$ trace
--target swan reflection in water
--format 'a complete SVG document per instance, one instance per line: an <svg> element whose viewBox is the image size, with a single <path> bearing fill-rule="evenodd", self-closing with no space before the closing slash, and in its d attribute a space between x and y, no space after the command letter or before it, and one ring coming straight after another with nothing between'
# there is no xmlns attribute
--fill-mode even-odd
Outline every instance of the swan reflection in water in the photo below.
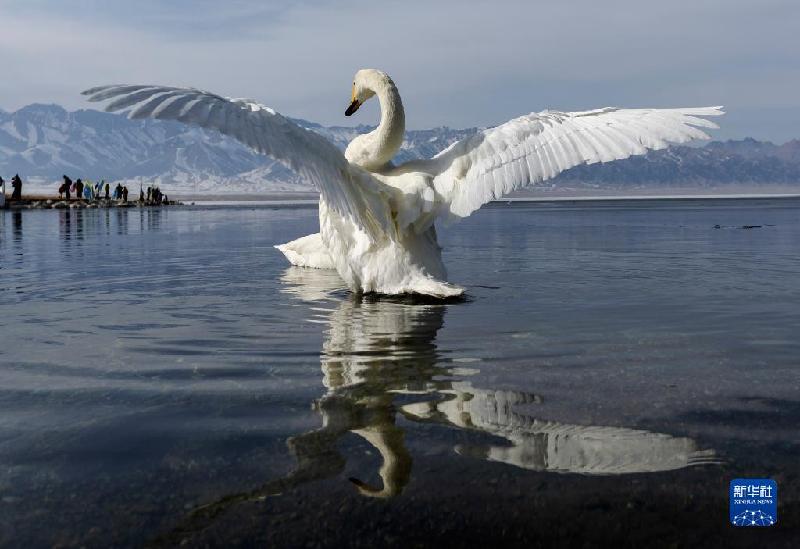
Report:
<svg viewBox="0 0 800 549"><path fill-rule="evenodd" d="M336 445L345 434L356 433L381 453L382 463L379 473L382 483L379 487L351 477L360 494L373 497L399 496L410 480L413 460L405 444L405 432L397 423L398 413L409 421L434 423L458 429L469 429L498 437L497 445L457 445L454 451L531 470L593 474L618 474L665 471L700 464L718 462L714 450L700 450L694 440L641 430L612 427L573 425L537 419L530 411L541 399L537 395L518 391L481 389L462 379L465 373L439 354L434 339L442 326L447 305L412 303L408 301L337 295L341 282L335 272L291 267L283 275L284 291L311 304L312 321L326 324L326 336L321 355L323 382L327 392L312 404L323 420L319 428L292 438L287 442L298 463L289 475L272 481L248 493L233 495L198 510L213 515L234 503L280 493L307 482L335 477L345 471L346 461Z"/></svg>
<svg viewBox="0 0 800 549"><path fill-rule="evenodd" d="M475 430L504 439L495 445L457 445L456 452L532 470L597 474L619 474L663 471L717 461L714 450L700 450L692 439L647 431L613 427L573 425L537 419L529 410L542 399L532 393L504 390L490 390L474 387L469 381L453 379L460 372L438 354L435 339L442 325L447 304L417 304L404 301L362 297L345 298L337 302L330 294L342 285L331 272L292 267L282 276L286 291L304 300L320 304L314 309L315 320L328 324L320 361L327 393L314 404L322 417L322 428L292 439L295 451L310 438L329 437L336 439L348 432L358 434L376 448L383 458L380 474L384 486L374 487L352 478L363 495L387 497L399 494L409 481L412 459L404 443L404 432L396 423L396 414L415 422L432 422L456 428ZM401 394L418 395L413 403L401 404L397 402ZM302 461L302 451L296 455Z"/></svg>

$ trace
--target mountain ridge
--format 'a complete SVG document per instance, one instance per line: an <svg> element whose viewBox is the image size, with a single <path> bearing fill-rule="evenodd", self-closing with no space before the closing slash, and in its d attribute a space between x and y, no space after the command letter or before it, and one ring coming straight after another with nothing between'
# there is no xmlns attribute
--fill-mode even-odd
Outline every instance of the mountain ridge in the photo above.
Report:
<svg viewBox="0 0 800 549"><path fill-rule="evenodd" d="M280 162L254 152L236 141L217 132L169 121L149 120L130 120L121 115L88 109L69 111L56 104L32 103L13 112L0 110L0 174L19 173L35 186L50 186L65 173L73 177L159 185L173 193L248 193L313 191L303 179ZM611 163L577 166L534 188L549 190L565 188L604 189L662 189L677 187L703 189L736 185L782 185L800 188L800 139L791 140L781 145L745 137L739 140L713 141L701 146L678 146ZM451 144L477 132L478 128L457 129L440 127L409 131L395 162L431 157ZM294 118L296 123L324 135L342 150L355 135L371 130L373 126L326 126Z"/></svg>

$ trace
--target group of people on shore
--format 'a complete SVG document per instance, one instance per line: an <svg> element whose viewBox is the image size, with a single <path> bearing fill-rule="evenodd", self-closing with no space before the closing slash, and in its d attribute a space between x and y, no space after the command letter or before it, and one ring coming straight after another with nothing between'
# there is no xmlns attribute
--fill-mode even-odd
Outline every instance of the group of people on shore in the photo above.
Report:
<svg viewBox="0 0 800 549"><path fill-rule="evenodd" d="M129 192L128 188L120 183L112 190L110 184L102 180L96 183L85 181L79 178L74 181L67 175L63 175L63 181L58 188L59 199L69 201L73 199L91 202L102 199L120 201L124 204L128 202ZM157 205L169 203L168 197L156 186L148 186L146 191L140 186L139 202L143 204ZM13 191L10 197L12 201L22 201L22 181L18 173L10 180ZM0 196L5 197L5 181L0 175Z"/></svg>
<svg viewBox="0 0 800 549"><path fill-rule="evenodd" d="M152 202L158 204L164 203L168 203L168 199L167 195L162 193L159 187L152 187L148 186L146 198L146 202ZM145 202L145 198L144 191L140 188L140 201Z"/></svg>
<svg viewBox="0 0 800 549"><path fill-rule="evenodd" d="M72 194L77 199L92 201L100 199L122 201L124 204L128 202L129 191L127 187L119 183L115 187L112 195L110 184L102 180L93 184L89 181L84 182L79 178L73 182L67 175L63 175L63 182L58 189L60 199L71 200ZM140 187L139 201L143 203L154 204L160 204L168 202L167 196L162 193L158 187L148 187L146 197L144 190Z"/></svg>
<svg viewBox="0 0 800 549"><path fill-rule="evenodd" d="M73 182L67 175L63 175L63 183L58 187L59 199L71 200L73 193L76 199L84 199L89 201L100 198L103 193L105 199L109 199L110 185L103 180L94 184L88 181L85 183L79 178ZM115 200L117 194L115 189Z"/></svg>

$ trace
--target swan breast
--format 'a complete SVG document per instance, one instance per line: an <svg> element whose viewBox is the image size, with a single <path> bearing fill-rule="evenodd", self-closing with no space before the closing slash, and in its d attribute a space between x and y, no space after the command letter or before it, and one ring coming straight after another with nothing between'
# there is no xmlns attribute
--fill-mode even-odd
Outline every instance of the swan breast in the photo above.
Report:
<svg viewBox="0 0 800 549"><path fill-rule="evenodd" d="M375 153L376 148L374 136L370 133L356 136L347 146L344 156L351 163L371 172L379 172L385 167L387 160Z"/></svg>

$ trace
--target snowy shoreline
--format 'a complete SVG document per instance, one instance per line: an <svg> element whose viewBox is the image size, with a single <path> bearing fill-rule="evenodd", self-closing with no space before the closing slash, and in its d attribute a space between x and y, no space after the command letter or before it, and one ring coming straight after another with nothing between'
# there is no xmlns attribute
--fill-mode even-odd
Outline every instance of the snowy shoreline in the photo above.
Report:
<svg viewBox="0 0 800 549"><path fill-rule="evenodd" d="M491 201L490 204L498 205L507 204L577 202L650 201L732 200L800 199L800 193L742 193L720 194L690 194L649 195L642 194L628 195L558 196L538 196L512 197ZM205 207L256 206L291 207L316 207L320 198L314 193L274 193L263 195L178 195L166 205L185 205ZM98 205L75 200L69 203L54 197L37 196L26 200L23 194L23 203L15 204L7 199L3 209L47 209L109 207L135 207L139 205L135 200L125 203L110 201Z"/></svg>
<svg viewBox="0 0 800 549"><path fill-rule="evenodd" d="M515 197L490 201L494 204L517 203L563 202L639 201L658 200L731 200L754 199L800 199L800 193L783 193L779 194L761 193L742 193L738 194L693 194L671 195L617 195L595 196L557 196ZM234 195L229 198L217 197L210 198L202 197L195 198L183 196L178 197L185 203L200 206L240 206L277 205L316 206L318 202L318 197L303 198L299 197L284 198L280 196L260 197L239 197Z"/></svg>

